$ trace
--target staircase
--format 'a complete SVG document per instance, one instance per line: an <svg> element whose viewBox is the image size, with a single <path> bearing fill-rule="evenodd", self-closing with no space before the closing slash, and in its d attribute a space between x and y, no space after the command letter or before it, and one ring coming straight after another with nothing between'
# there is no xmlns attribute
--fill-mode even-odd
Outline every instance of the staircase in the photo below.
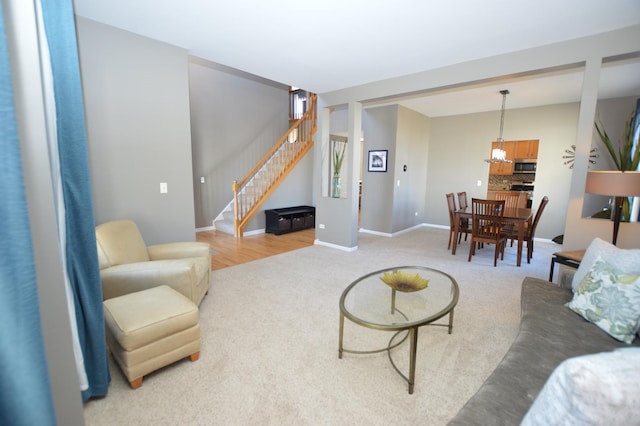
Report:
<svg viewBox="0 0 640 426"><path fill-rule="evenodd" d="M294 122L288 130L241 181L234 180L232 187L234 196L234 200L221 215L221 219L215 221L216 230L233 234L237 237L242 237L244 229L264 203L286 177L313 146L313 136L316 130L316 103L317 95L310 93L306 111L303 116Z"/></svg>

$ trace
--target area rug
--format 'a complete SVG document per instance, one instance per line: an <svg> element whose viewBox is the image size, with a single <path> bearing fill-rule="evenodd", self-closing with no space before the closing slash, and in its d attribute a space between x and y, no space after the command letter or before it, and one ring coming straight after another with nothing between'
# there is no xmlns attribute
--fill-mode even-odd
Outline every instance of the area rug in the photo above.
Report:
<svg viewBox="0 0 640 426"><path fill-rule="evenodd" d="M85 403L84 415L87 425L173 425L178 424L219 425L335 425L408 425L412 424L445 425L474 393L503 357L517 333L520 313L520 286L525 275L547 279L551 254L559 249L555 243L536 242L533 262L516 267L516 247L507 247L504 260L493 267L493 247L478 250L471 262L467 261L469 243L462 242L455 257L447 250L448 230L424 227L393 237L359 234L358 251L348 252L317 245L213 272L211 289L200 305L202 348L199 362L184 360L146 376L140 389L133 391L111 359L112 380L108 396ZM366 355L346 354L338 360L339 298L346 287L360 276L383 268L404 265L426 266L448 272L460 285L460 299L455 311L453 333L449 336L445 327L420 328L414 394L408 395L406 382L393 370L385 353ZM374 348L386 345L390 334L357 326L346 321L344 345ZM394 358L399 366L408 368L408 344L395 349Z"/></svg>

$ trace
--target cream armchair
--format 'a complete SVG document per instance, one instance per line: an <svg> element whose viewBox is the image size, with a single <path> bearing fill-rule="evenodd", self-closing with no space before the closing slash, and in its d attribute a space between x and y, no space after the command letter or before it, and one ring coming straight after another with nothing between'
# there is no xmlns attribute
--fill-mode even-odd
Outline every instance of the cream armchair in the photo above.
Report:
<svg viewBox="0 0 640 426"><path fill-rule="evenodd" d="M162 285L166 285L185 295L198 306L209 288L210 282L210 248L208 244L197 242L184 242L170 243L147 246L135 223L130 220L119 220L102 224L96 227L96 237L104 300Z"/></svg>

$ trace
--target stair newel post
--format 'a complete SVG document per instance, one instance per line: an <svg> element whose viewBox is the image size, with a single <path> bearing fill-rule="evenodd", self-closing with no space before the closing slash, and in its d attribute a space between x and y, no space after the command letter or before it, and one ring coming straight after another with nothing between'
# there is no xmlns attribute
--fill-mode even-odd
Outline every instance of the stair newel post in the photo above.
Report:
<svg viewBox="0 0 640 426"><path fill-rule="evenodd" d="M232 186L234 197L234 233L236 237L241 237L240 223L239 214L239 203L238 199L239 197L238 184L237 180L234 180Z"/></svg>

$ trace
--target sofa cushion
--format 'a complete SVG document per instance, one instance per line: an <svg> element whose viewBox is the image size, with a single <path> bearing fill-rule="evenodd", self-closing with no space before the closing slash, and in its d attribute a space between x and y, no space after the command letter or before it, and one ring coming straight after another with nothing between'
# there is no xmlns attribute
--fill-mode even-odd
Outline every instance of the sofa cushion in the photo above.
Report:
<svg viewBox="0 0 640 426"><path fill-rule="evenodd" d="M587 273L592 267L597 257L600 256L605 261L624 273L638 275L640 275L640 249L621 249L599 238L595 238L590 244L586 250L582 260L573 278L572 287L574 291Z"/></svg>
<svg viewBox="0 0 640 426"><path fill-rule="evenodd" d="M587 320L595 324L616 339L631 344L640 325L640 276L624 274L598 256L595 262L575 290L573 298L566 306Z"/></svg>
<svg viewBox="0 0 640 426"><path fill-rule="evenodd" d="M100 262L100 268L103 269L112 266L137 262L145 262L150 260L145 242L135 222L128 220L119 220L105 223L96 227L96 237Z"/></svg>
<svg viewBox="0 0 640 426"><path fill-rule="evenodd" d="M157 342L191 328L199 323L199 311L197 306L189 299L168 286L163 285L106 300L103 303L106 327L120 347L126 351L131 351L154 342Z"/></svg>
<svg viewBox="0 0 640 426"><path fill-rule="evenodd" d="M640 348L634 347L571 358L563 361L553 372L523 419L522 426L539 425L628 425L630 421L640 419Z"/></svg>

